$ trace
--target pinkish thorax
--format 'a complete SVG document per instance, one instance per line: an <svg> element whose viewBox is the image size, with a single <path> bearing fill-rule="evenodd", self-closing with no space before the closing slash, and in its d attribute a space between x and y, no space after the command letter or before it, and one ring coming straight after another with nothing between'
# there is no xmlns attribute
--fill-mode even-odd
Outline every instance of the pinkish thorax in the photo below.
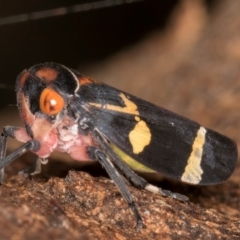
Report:
<svg viewBox="0 0 240 240"><path fill-rule="evenodd" d="M35 152L39 157L43 158L47 158L53 151L66 152L74 159L79 161L90 160L86 151L86 147L94 145L92 137L88 134L86 136L79 134L79 127L77 123L71 120L67 117L64 117L59 124L56 125L50 124L45 121L33 121L38 126L32 126L33 135L35 139L39 141L41 146L39 151ZM27 134L25 128L19 128L15 133L15 137L18 141L25 142L31 139ZM49 127L45 126L49 125Z"/></svg>

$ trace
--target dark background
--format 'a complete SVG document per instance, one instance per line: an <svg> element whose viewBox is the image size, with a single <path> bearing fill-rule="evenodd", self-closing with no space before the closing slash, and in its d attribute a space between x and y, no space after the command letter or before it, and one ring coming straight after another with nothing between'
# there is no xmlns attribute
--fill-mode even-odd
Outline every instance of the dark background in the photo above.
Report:
<svg viewBox="0 0 240 240"><path fill-rule="evenodd" d="M178 1L165 1L152 0L100 9L54 17L11 24L0 27L0 33L1 37L0 44L1 48L0 61L0 75L3 79L3 82L13 82L17 74L23 69L37 63L49 61L57 62L76 68L80 65L85 65L102 60L115 52L120 50L129 45L134 44L150 32L156 29L160 29L164 27L170 13ZM22 1L20 6L19 1L6 1L0 11L0 17L15 15L56 8L63 6L69 6L92 1L74 1Z"/></svg>
<svg viewBox="0 0 240 240"><path fill-rule="evenodd" d="M13 86L17 75L24 69L41 62L51 61L61 63L72 68L80 68L82 72L93 63L97 63L102 61L115 53L120 51L139 42L150 33L154 31L162 31L165 27L172 12L178 5L180 1L174 0L163 1L154 0L145 1L99 9L36 20L14 23L0 26L0 82ZM72 0L68 1L64 0L44 1L38 0L34 1L14 1L0 1L0 18L63 7L84 3L92 2L94 1L76 1ZM0 107L6 106L6 103L14 103L14 92L9 89L0 90L2 99L11 98L0 102ZM209 12L214 6L214 1L204 1Z"/></svg>

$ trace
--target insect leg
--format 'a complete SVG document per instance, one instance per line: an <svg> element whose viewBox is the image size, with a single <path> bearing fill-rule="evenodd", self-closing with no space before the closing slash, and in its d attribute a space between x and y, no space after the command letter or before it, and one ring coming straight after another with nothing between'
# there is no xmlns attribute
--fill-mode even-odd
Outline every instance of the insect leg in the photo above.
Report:
<svg viewBox="0 0 240 240"><path fill-rule="evenodd" d="M24 169L19 172L19 174L22 174L27 177L29 176L33 176L38 174L41 173L41 169L42 159L38 156L36 155L35 157L33 166L31 166L28 168Z"/></svg>
<svg viewBox="0 0 240 240"><path fill-rule="evenodd" d="M8 126L4 128L2 134L1 133L0 148L0 183L3 183L4 173L4 167L8 164L15 160L16 158L20 156L27 151L31 150L34 151L38 151L40 147L40 145L38 141L34 140L30 140L28 141L20 147L6 157L5 158L6 153L7 141L7 137L9 137L9 136L14 138L14 131L18 128L14 127Z"/></svg>
<svg viewBox="0 0 240 240"><path fill-rule="evenodd" d="M94 130L93 133L94 137L98 142L101 148L105 150L107 154L111 159L112 161L118 168L126 177L129 180L137 187L141 189L145 189L154 193L160 194L161 196L173 198L183 202L188 203L189 201L188 197L185 196L181 194L172 192L171 191L162 189L150 184L144 179L131 170L115 153L102 135L96 130Z"/></svg>
<svg viewBox="0 0 240 240"><path fill-rule="evenodd" d="M132 198L131 194L128 189L123 179L112 163L109 159L102 151L95 147L89 147L88 150L90 155L100 162L100 163L105 169L110 177L114 182L119 189L122 195L130 207L132 211L133 212L137 223L136 228L137 229L145 228L143 222L136 205Z"/></svg>
<svg viewBox="0 0 240 240"><path fill-rule="evenodd" d="M5 133L4 135L4 130L6 129L3 129L3 131L1 135L0 146L0 163L5 157L6 153L7 141L7 137ZM1 168L0 171L0 184L2 184L4 180L4 168Z"/></svg>

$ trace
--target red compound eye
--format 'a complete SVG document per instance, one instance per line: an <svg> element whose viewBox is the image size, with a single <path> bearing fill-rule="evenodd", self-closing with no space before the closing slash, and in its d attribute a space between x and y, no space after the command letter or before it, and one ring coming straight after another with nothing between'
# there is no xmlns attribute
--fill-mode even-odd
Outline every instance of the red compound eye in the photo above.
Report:
<svg viewBox="0 0 240 240"><path fill-rule="evenodd" d="M40 98L40 108L42 111L44 113L48 115L55 115L57 114L63 109L64 105L64 101L63 99L58 93L51 89L47 88L42 91Z"/></svg>

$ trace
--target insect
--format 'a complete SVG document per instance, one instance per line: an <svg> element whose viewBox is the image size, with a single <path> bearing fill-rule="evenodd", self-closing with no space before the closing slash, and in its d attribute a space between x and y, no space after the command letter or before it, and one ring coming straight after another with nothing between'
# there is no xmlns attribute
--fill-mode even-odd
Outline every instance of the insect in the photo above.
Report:
<svg viewBox="0 0 240 240"><path fill-rule="evenodd" d="M137 228L144 227L143 222L136 205L121 175L125 176L131 183L141 189L146 189L164 196L172 197L184 202L189 201L186 196L158 188L150 184L130 169L149 172L159 172L171 178L184 182L197 185L207 185L220 183L228 179L234 170L237 159L237 148L235 143L225 136L204 127L195 122L136 97L107 85L84 76L76 71L56 63L45 63L36 65L24 71L18 76L16 81L17 101L19 112L25 127L6 126L3 130L0 144L0 160L1 178L3 182L3 171L4 167L26 151L33 151L38 157L39 162L45 161L53 151L68 152L71 157L76 160L97 160L104 167L111 178L117 186L133 212L137 223ZM5 157L7 137L12 137L25 144Z"/></svg>

